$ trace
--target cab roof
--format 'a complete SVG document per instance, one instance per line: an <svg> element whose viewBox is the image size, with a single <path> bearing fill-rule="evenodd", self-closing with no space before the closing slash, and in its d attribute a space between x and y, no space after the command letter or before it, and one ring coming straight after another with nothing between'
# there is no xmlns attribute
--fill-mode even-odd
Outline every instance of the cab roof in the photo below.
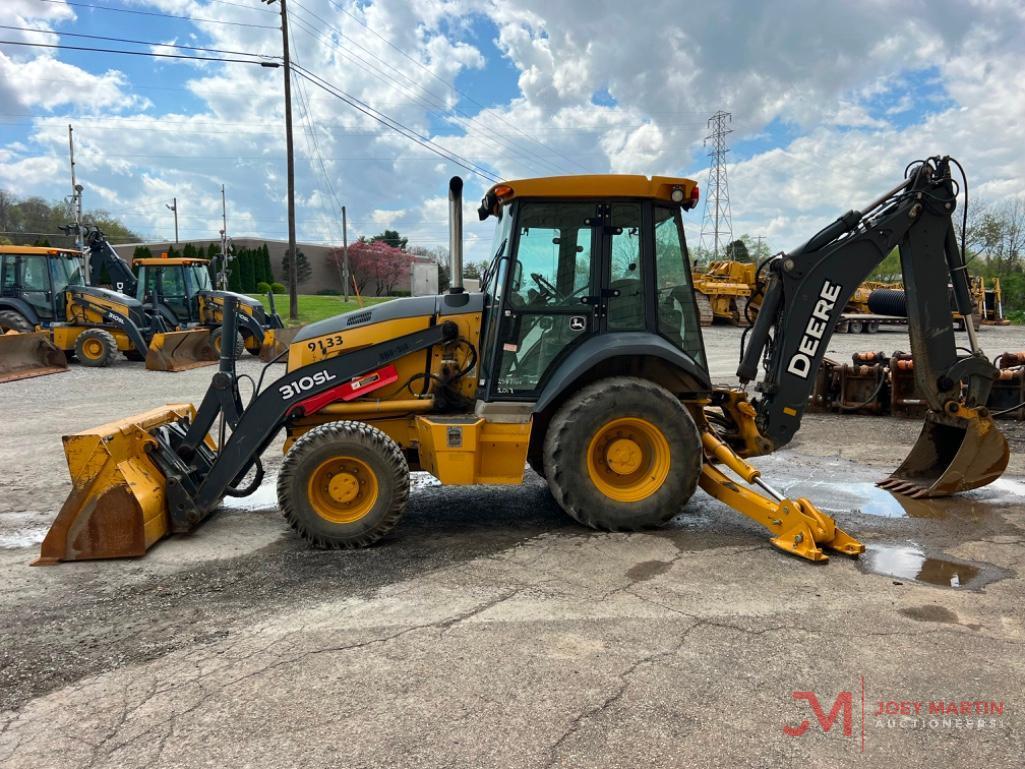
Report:
<svg viewBox="0 0 1025 769"><path fill-rule="evenodd" d="M75 249L67 248L59 248L44 246L6 245L0 245L0 254L42 255L55 255L61 253L70 254L76 256L81 256L81 252Z"/></svg>
<svg viewBox="0 0 1025 769"><path fill-rule="evenodd" d="M175 258L147 257L133 260L133 264L145 266L176 266L205 265L209 264L209 260L196 258Z"/></svg>
<svg viewBox="0 0 1025 769"><path fill-rule="evenodd" d="M679 188L683 191L685 201L690 199L692 190L698 183L686 178L676 177L611 174L595 174L590 175L556 176L517 180L496 184L489 190L505 202L514 198L525 197L566 198L625 197L657 199L672 201L672 191Z"/></svg>
<svg viewBox="0 0 1025 769"><path fill-rule="evenodd" d="M526 179L497 183L486 194L480 210L482 219L497 212L498 207L518 198L575 199L608 198L632 198L658 200L679 204L688 210L697 204L699 195L697 182L683 177L675 177L616 174L596 174L592 175L557 176Z"/></svg>

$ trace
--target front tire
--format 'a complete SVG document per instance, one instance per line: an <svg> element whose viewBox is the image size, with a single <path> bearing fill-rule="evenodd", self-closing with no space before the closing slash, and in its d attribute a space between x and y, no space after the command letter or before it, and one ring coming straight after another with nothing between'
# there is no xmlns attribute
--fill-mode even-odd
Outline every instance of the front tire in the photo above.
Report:
<svg viewBox="0 0 1025 769"><path fill-rule="evenodd" d="M549 486L557 502L572 518L590 527L612 531L630 531L660 526L676 516L696 489L702 463L701 437L691 416L681 402L666 389L650 381L631 377L613 377L588 385L566 402L554 417L545 436L544 461Z"/></svg>
<svg viewBox="0 0 1025 769"><path fill-rule="evenodd" d="M309 431L297 440L286 457L279 475L277 489L279 504L290 525L307 541L318 547L332 549L351 549L369 546L380 539L396 526L406 509L409 493L409 466L399 446L383 432L364 423L347 421L323 424Z"/></svg>
<svg viewBox="0 0 1025 769"><path fill-rule="evenodd" d="M218 327L211 332L210 339L212 346L219 356L221 349L223 327ZM234 351L234 359L239 360L246 350L245 341L240 331L236 336Z"/></svg>
<svg viewBox="0 0 1025 769"><path fill-rule="evenodd" d="M35 330L33 324L19 312L10 310L0 311L0 335L9 331L15 331L21 333L29 333Z"/></svg>
<svg viewBox="0 0 1025 769"><path fill-rule="evenodd" d="M107 367L117 358L118 354L117 342L113 335L104 329L92 328L84 331L78 335L75 344L75 354L80 364L90 367Z"/></svg>

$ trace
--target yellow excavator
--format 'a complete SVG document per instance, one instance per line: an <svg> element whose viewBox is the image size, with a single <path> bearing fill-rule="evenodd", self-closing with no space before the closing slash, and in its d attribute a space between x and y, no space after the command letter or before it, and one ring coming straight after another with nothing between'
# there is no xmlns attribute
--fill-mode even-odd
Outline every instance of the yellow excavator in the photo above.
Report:
<svg viewBox="0 0 1025 769"><path fill-rule="evenodd" d="M167 534L190 532L220 506L223 497L252 495L265 479L260 456L283 430L286 456L276 481L279 506L292 529L317 548L353 548L371 545L395 529L408 503L411 469L425 470L445 484L520 484L528 463L545 478L557 503L578 522L602 530L631 531L659 526L681 513L698 486L768 529L774 547L810 561L827 561L828 551L857 556L864 546L806 498L787 498L747 460L786 446L798 428L829 338L850 294L895 245L900 247L909 293L910 327L916 374L930 408L921 436L905 462L882 485L902 495L941 496L986 485L1001 475L1009 459L1007 443L983 405L996 372L970 332L971 351L959 356L947 305L947 280L964 283L963 252L955 244L950 215L957 202L948 157L913 163L905 179L862 211L850 211L795 250L771 261L764 299L737 370L742 387L715 386L709 377L680 214L698 202L696 182L682 178L607 175L533 179L498 184L486 193L478 213L496 222L490 262L476 294L462 288L462 181L456 176L449 184L453 289L442 295L399 299L311 324L288 347L287 372L243 400L230 351L222 350L220 366L198 409L188 403L165 406L63 439L74 488L42 544L38 563L138 555ZM234 335L237 309L227 302L224 336ZM755 399L745 388L759 378Z"/></svg>
<svg viewBox="0 0 1025 769"><path fill-rule="evenodd" d="M211 347L208 330L183 330L148 312L141 302L114 291L85 283L81 251L25 246L0 246L0 341L0 376L13 370L21 372L50 368L58 358L53 355L54 348L65 357L73 355L82 366L107 367L122 353L131 359L145 360L148 370L177 371L215 363L218 357ZM45 334L46 344L25 335ZM39 367L31 366L33 357L37 359ZM8 331L20 332L8 337Z"/></svg>

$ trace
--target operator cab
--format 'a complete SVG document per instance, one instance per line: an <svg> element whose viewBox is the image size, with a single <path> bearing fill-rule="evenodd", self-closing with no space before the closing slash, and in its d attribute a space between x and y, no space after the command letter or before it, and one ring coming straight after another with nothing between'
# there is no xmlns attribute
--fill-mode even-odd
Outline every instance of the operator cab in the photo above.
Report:
<svg viewBox="0 0 1025 769"><path fill-rule="evenodd" d="M562 363L585 343L620 346L624 355L649 354L651 347L672 347L663 358L679 357L690 368L707 371L681 216L697 203L697 185L689 179L611 175L522 180L498 185L488 192L479 210L480 218L497 217L490 264L481 283L487 302L481 378L486 381L488 400L536 400ZM630 347L644 335L645 351Z"/></svg>
<svg viewBox="0 0 1025 769"><path fill-rule="evenodd" d="M199 291L212 291L212 284L209 273L207 260L189 259L145 258L135 260L134 264L137 269L137 299L144 303L150 301L155 293L164 305L170 308L179 322L194 323L200 320Z"/></svg>
<svg viewBox="0 0 1025 769"><path fill-rule="evenodd" d="M77 251L44 247L16 246L1 246L0 251L0 296L21 300L28 304L43 323L48 323L65 319L64 291L70 286L84 286L82 255Z"/></svg>

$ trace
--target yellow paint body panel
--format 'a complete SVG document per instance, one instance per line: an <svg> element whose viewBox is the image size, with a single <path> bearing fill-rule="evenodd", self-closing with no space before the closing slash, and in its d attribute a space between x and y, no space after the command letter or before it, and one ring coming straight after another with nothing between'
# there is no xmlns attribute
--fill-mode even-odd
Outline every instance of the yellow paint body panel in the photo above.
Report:
<svg viewBox="0 0 1025 769"><path fill-rule="evenodd" d="M64 351L73 351L79 335L90 328L101 327L113 336L117 344L117 349L122 352L133 350L130 338L121 330L97 323L91 326L70 325L66 326L56 326L52 328L52 337L54 346ZM91 316L95 313L85 313Z"/></svg>
<svg viewBox="0 0 1025 769"><path fill-rule="evenodd" d="M472 417L421 417L416 418L419 447L420 467L448 485L497 484L518 484L522 482L532 423L498 423Z"/></svg>
<svg viewBox="0 0 1025 769"><path fill-rule="evenodd" d="M684 200L690 200L692 190L697 184L694 180L678 177L607 174L594 174L525 179L501 183L492 187L492 191L501 188L508 188L511 192L499 195L503 204L520 197L535 198L637 198L670 201L673 189L683 189Z"/></svg>
<svg viewBox="0 0 1025 769"><path fill-rule="evenodd" d="M176 404L159 408L62 438L73 488L44 539L37 564L51 564L61 561L136 556L143 555L148 548L169 532L166 505L166 479L149 457L145 447L156 442L148 431L183 417L194 418L195 410L190 404Z"/></svg>

